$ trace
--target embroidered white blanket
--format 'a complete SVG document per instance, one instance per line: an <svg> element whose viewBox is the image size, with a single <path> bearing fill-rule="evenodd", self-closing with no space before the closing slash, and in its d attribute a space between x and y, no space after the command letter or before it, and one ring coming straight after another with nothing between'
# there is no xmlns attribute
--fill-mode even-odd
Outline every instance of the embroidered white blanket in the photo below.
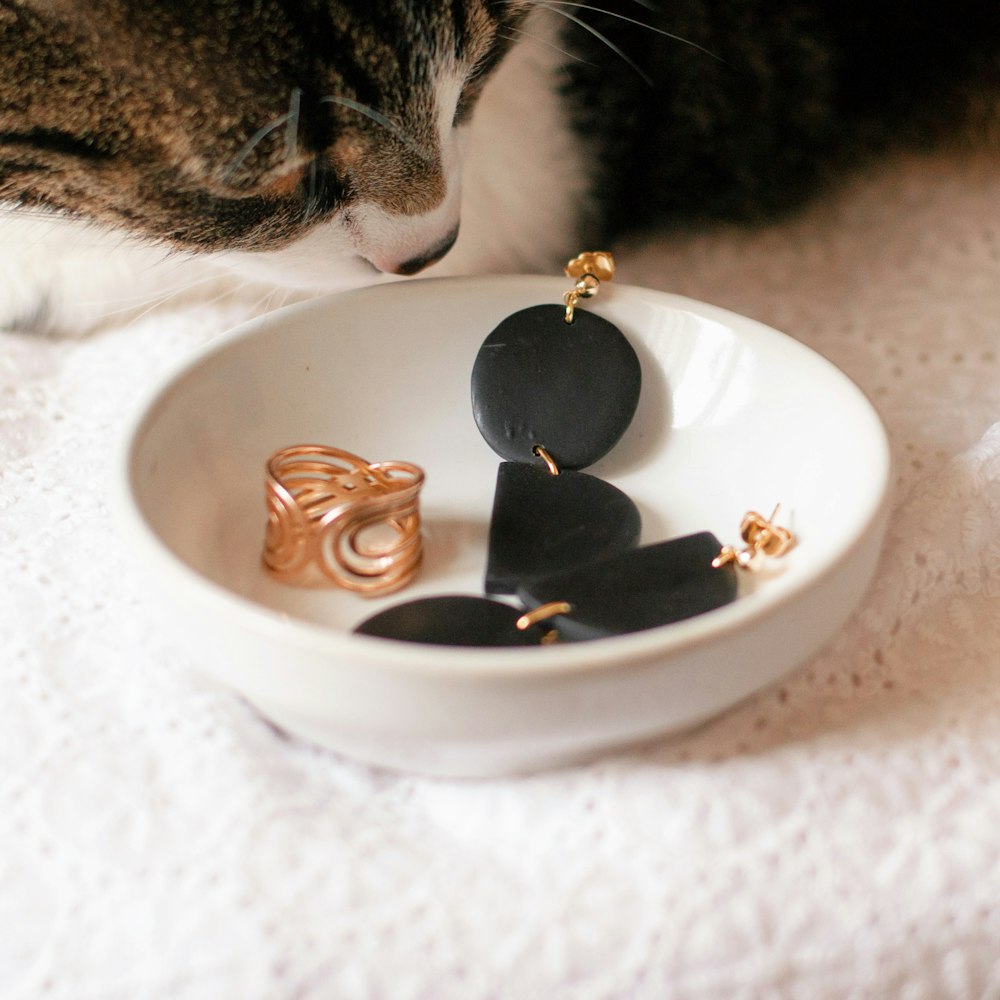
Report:
<svg viewBox="0 0 1000 1000"><path fill-rule="evenodd" d="M871 397L889 428L897 471L889 536L874 587L836 641L812 662L697 731L569 770L510 780L450 782L383 773L281 736L232 694L206 683L157 626L134 565L116 538L106 505L106 480L125 411L171 364L240 317L236 309L215 304L163 310L74 342L0 333L0 995L8 1000L326 1000L330 998L579 1000L894 997L918 999L1000 997L1000 165L942 157L888 164L796 220L754 233L728 232L617 248L621 281L679 292L755 317L799 338L843 368Z"/></svg>

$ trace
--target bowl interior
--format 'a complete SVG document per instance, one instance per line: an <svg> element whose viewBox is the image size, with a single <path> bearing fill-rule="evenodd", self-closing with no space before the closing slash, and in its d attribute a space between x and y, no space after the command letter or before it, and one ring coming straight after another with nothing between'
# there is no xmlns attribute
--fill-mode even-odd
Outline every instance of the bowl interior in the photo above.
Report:
<svg viewBox="0 0 1000 1000"><path fill-rule="evenodd" d="M135 519L168 557L159 570L180 573L189 587L205 582L265 613L327 628L332 641L384 606L414 597L444 593L481 593L497 457L482 439L471 416L469 375L481 341L505 315L533 304L559 301L566 281L524 277L433 280L383 286L305 304L251 323L190 361L165 384L139 416L126 451L126 500ZM616 448L589 471L630 494L642 513L644 544L707 528L725 541L738 542L740 517L751 508L767 515L780 502L779 521L794 530L799 544L778 564L742 584L749 601L783 601L823 573L869 529L885 498L889 464L884 431L870 404L844 375L804 345L750 320L675 296L623 286L607 286L589 307L618 325L637 350L644 376L637 418ZM263 467L270 453L294 443L323 443L376 460L398 459L420 464L428 474L421 504L425 527L425 562L416 583L400 594L372 600L337 590L304 590L273 581L260 565L264 526ZM657 630L665 649L684 636L687 622ZM718 621L749 613L742 602L706 616ZM529 650L519 656L546 656L546 650Z"/></svg>

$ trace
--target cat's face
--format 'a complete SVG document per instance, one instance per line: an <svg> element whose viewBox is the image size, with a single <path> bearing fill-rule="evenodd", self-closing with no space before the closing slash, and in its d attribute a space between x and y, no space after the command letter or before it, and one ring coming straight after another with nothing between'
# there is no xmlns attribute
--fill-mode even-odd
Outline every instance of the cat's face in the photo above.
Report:
<svg viewBox="0 0 1000 1000"><path fill-rule="evenodd" d="M512 29L531 3L527 0L225 0L183 3L178 0L0 0L0 200L44 207L113 225L185 250L240 252L298 269L313 258L325 269L333 259L390 273L412 273L448 250L459 227L461 125L475 104L479 89L509 44ZM306 284L323 276L299 273L294 277Z"/></svg>

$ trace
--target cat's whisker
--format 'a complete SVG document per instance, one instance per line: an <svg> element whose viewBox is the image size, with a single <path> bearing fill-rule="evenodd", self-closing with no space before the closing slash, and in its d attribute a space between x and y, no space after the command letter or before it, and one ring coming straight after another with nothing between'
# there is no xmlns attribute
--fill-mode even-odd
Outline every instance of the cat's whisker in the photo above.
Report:
<svg viewBox="0 0 1000 1000"><path fill-rule="evenodd" d="M288 115L286 125L286 139L284 157L286 161L294 161L297 155L298 147L298 130L300 118L300 110L302 89L298 87L293 87L290 95Z"/></svg>
<svg viewBox="0 0 1000 1000"><path fill-rule="evenodd" d="M215 281L231 279L232 275L218 264L210 264L206 262L203 270L196 275L183 275L172 285L166 287L167 294L198 287ZM168 278L173 277L179 268L190 261L178 261L162 265L163 271L151 264L137 272L141 274L149 273L156 270L158 280L162 276Z"/></svg>
<svg viewBox="0 0 1000 1000"><path fill-rule="evenodd" d="M352 110L368 118L399 137L407 138L402 129L393 121L370 106L344 96L331 94L321 97L319 103L332 103Z"/></svg>
<svg viewBox="0 0 1000 1000"><path fill-rule="evenodd" d="M225 183L229 182L234 175L261 141L277 129L288 122L291 116L291 110L281 115L266 125L259 128L243 146L223 172L222 178Z"/></svg>
<svg viewBox="0 0 1000 1000"><path fill-rule="evenodd" d="M165 304L174 298L179 298L204 285L220 280L220 276L225 280L229 276L222 276L218 273L205 275L195 280L180 282L166 289L160 288L153 294L137 294L112 298L88 299L84 298L79 301L82 306L100 305L102 309L102 316L112 318L142 307L147 306L141 316L151 309ZM247 282L242 282L225 290L222 294L234 293ZM116 306L117 308L103 308L107 306Z"/></svg>
<svg viewBox="0 0 1000 1000"><path fill-rule="evenodd" d="M84 307L99 307L102 323L106 320L114 321L118 317L126 315L137 309L143 309L131 321L136 321L151 312L164 306L174 297L173 293L166 294L118 305L117 308L104 308L108 303L104 300L82 300L80 305ZM117 304L117 300L109 300L113 304Z"/></svg>
<svg viewBox="0 0 1000 1000"><path fill-rule="evenodd" d="M288 289L284 289L276 286L273 291L270 299L267 304L267 311L272 311L281 308L287 301L290 293Z"/></svg>
<svg viewBox="0 0 1000 1000"><path fill-rule="evenodd" d="M245 288L252 283L243 279L236 283L224 288L217 294L198 304L203 308L207 308L228 298L235 297ZM136 324L152 311L164 305L172 298L184 295L188 289L181 289L172 294L151 303L139 313L129 320L130 325ZM198 287L203 282L199 280L191 284L190 289ZM127 308L118 312L129 312ZM216 280L219 275L215 275Z"/></svg>
<svg viewBox="0 0 1000 1000"><path fill-rule="evenodd" d="M238 284L230 288L224 289L214 296L200 304L203 308L209 307L228 298L234 297L240 294L245 288L249 287L252 283L248 281L243 281Z"/></svg>
<svg viewBox="0 0 1000 1000"><path fill-rule="evenodd" d="M354 100L345 96L329 94L321 98L319 103L332 103L354 111L368 118L388 131L427 163L433 159L420 142L395 122L369 105Z"/></svg>
<svg viewBox="0 0 1000 1000"><path fill-rule="evenodd" d="M272 304L275 296L280 289L272 288L259 298L252 304L247 307L248 313L253 314L260 312L268 312L272 310Z"/></svg>
<svg viewBox="0 0 1000 1000"><path fill-rule="evenodd" d="M630 17L588 3L578 2L571 0L542 0L542 4L550 9L554 7L567 7L588 10L599 13L630 23L693 48L721 62L726 62L719 55L684 37ZM645 4L641 4L651 10L655 9Z"/></svg>
<svg viewBox="0 0 1000 1000"><path fill-rule="evenodd" d="M309 170L309 185L303 217L303 221L308 222L319 208L317 196L317 163L314 158L310 163Z"/></svg>
<svg viewBox="0 0 1000 1000"><path fill-rule="evenodd" d="M557 52L576 62L586 65L595 65L581 57L569 51L538 35L513 26L506 29L529 41ZM503 32L497 32L498 36L512 42L517 42L518 38Z"/></svg>
<svg viewBox="0 0 1000 1000"><path fill-rule="evenodd" d="M644 71L619 47L598 30L570 12L563 10L557 0L536 0L536 5L562 17L574 23L588 32L604 44L632 68L649 86L653 86L653 79ZM567 6L586 7L582 4L567 4Z"/></svg>

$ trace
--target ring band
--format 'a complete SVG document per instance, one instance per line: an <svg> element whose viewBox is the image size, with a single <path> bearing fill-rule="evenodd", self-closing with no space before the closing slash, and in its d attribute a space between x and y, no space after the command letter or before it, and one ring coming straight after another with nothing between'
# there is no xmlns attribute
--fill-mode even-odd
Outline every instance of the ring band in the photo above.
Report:
<svg viewBox="0 0 1000 1000"><path fill-rule="evenodd" d="M394 461L371 463L352 453L320 445L297 445L277 451L267 462L265 484L268 514L263 561L269 571L284 582L301 586L321 586L333 584L370 597L390 593L405 586L417 572L422 553L418 495L424 480L424 471L414 464Z"/></svg>

